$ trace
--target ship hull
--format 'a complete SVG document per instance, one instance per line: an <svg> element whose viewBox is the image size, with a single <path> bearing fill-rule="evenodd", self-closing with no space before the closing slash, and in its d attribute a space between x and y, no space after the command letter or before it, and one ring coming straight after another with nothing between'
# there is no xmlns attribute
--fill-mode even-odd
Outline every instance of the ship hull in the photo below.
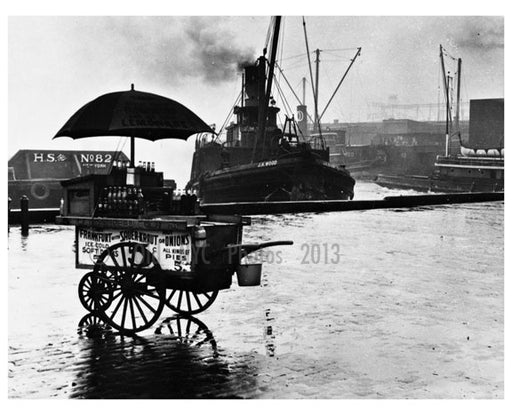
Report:
<svg viewBox="0 0 512 415"><path fill-rule="evenodd" d="M369 146L348 146L343 149L343 157L337 157L334 161L332 155L330 160L332 164L342 165L356 178L375 178L378 174L393 175L428 175L432 173L434 163L438 154L443 151L442 146L426 145L404 146L367 145Z"/></svg>
<svg viewBox="0 0 512 415"><path fill-rule="evenodd" d="M438 156L434 165L434 173L428 176L412 175L393 175L379 174L376 179L377 184L390 188L395 188L412 189L422 191L447 192L453 193L460 192L504 192L504 157L470 157L458 155L456 156Z"/></svg>
<svg viewBox="0 0 512 415"><path fill-rule="evenodd" d="M8 180L9 210L8 219L11 224L20 222L21 212L21 198L25 196L28 200L29 216L31 223L53 221L59 212L62 195L62 187L59 179L33 179L31 180Z"/></svg>
<svg viewBox="0 0 512 415"><path fill-rule="evenodd" d="M204 178L191 187L196 188L203 203L250 202L263 201L324 200L351 200L354 195L354 180L346 170L338 168L307 153L284 159L269 160L220 170Z"/></svg>
<svg viewBox="0 0 512 415"><path fill-rule="evenodd" d="M454 193L481 192L487 193L492 192L504 192L504 182L499 180L485 179L451 178L439 178L427 176L403 176L385 175L379 174L376 178L376 183L383 187L394 189L408 189L427 192Z"/></svg>

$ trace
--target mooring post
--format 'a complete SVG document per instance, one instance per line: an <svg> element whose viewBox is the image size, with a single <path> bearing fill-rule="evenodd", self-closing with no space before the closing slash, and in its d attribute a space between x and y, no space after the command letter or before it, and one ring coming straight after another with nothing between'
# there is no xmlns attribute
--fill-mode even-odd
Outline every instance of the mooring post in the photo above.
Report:
<svg viewBox="0 0 512 415"><path fill-rule="evenodd" d="M8 234L10 231L10 221L9 223L10 217L10 205L12 201L11 197L8 197Z"/></svg>
<svg viewBox="0 0 512 415"><path fill-rule="evenodd" d="M28 236L29 230L29 200L27 196L23 195L20 199L21 219L20 217L21 223L21 232L22 236Z"/></svg>

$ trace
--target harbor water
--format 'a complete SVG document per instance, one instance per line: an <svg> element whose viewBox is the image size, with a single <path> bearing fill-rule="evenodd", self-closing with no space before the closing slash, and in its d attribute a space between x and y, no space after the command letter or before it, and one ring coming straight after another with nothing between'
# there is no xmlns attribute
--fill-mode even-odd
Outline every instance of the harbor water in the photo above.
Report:
<svg viewBox="0 0 512 415"><path fill-rule="evenodd" d="M504 202L494 202L401 209L265 216L254 216L252 225L244 230L244 241L294 240L294 245L267 249L250 260L264 263L261 287L239 287L234 276L232 288L220 292L212 307L192 319L178 318L166 307L158 324L133 338L106 331L93 336L76 328L85 311L78 300L77 287L84 270L75 269L73 247L74 227L53 225L33 226L28 237L22 237L19 228L11 227L8 238L9 301L8 310L9 371L8 392L10 398L441 398L504 398ZM356 184L356 199L374 199L413 192L387 190L370 183Z"/></svg>

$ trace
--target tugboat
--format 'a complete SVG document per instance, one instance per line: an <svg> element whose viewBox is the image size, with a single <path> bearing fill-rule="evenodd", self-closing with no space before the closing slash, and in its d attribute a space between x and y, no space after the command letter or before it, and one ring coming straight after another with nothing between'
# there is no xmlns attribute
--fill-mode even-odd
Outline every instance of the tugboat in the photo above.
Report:
<svg viewBox="0 0 512 415"><path fill-rule="evenodd" d="M280 110L271 96L279 33L280 17L275 17L269 62L265 56L266 52L253 64L249 64L244 67L240 106L235 106L233 112L236 116L236 122L232 122L226 129L226 142L220 143L218 137L208 141L207 134L197 138L191 173L191 179L187 185L187 189L197 193L203 203L312 200L344 200L353 199L355 181L347 170L329 163L329 149L325 147L325 142L315 148L309 143L301 140L297 125L293 117L286 117L283 129L277 126L277 115Z"/></svg>

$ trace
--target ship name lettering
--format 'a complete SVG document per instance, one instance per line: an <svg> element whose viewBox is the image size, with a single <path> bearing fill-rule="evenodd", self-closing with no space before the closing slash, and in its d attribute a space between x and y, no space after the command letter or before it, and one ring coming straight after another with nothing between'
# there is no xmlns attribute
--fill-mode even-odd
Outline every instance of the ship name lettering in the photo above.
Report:
<svg viewBox="0 0 512 415"><path fill-rule="evenodd" d="M272 160L268 161L265 161L258 163L257 167L264 167L273 166L277 165L277 160Z"/></svg>

